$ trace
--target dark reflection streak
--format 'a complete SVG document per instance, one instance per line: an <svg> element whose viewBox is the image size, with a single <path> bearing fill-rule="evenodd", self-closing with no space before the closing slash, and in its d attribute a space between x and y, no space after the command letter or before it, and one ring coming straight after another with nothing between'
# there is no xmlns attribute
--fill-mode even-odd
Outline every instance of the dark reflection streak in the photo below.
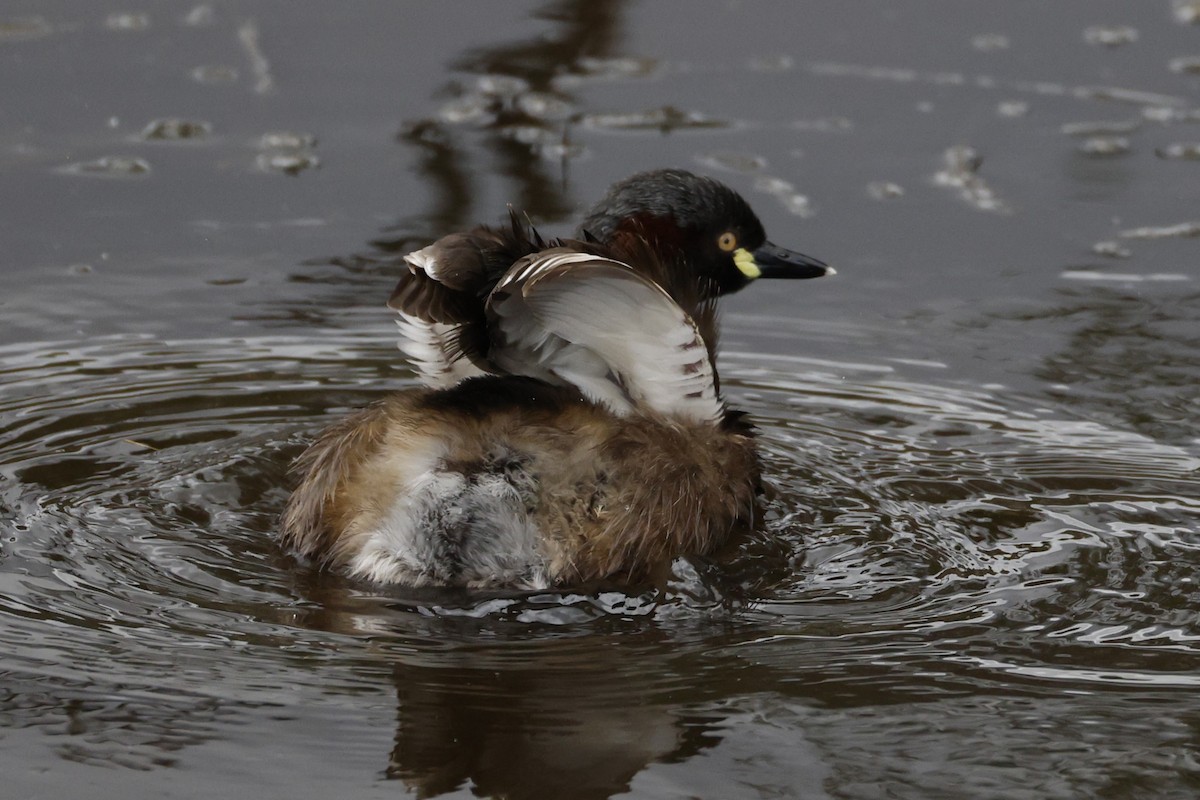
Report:
<svg viewBox="0 0 1200 800"><path fill-rule="evenodd" d="M496 156L499 163L498 169L504 175L518 181L517 196L512 199L515 208L522 210L535 221L563 219L570 211L570 205L564 198L565 182L545 173L544 166L547 162L536 164L537 170L529 160L542 161L536 155L532 155L529 147L521 143L507 139L493 139L488 142L488 146Z"/></svg>
<svg viewBox="0 0 1200 800"><path fill-rule="evenodd" d="M551 92L571 103L573 99L553 90L553 78L578 70L579 58L611 56L619 39L619 22L624 0L571 0L552 4L536 16L562 23L555 36L541 36L515 44L472 50L454 62L454 68L474 75L507 76L523 79L534 92ZM514 125L534 126L552 130L547 122L529 117L509 103L497 102L496 119L483 130L484 146L499 158L498 172L513 181L516 187L510 196L517 207L539 220L560 221L573 209L567 198L565 183L547 172L553 163L541 156L536 147L513 139L511 133ZM439 205L422 216L419 228L431 239L467 225L472 212L469 193L460 188L470 183L463 173L463 158L427 159L421 170L423 176L438 188ZM395 227L405 231L411 224L402 222ZM430 125L427 120L416 125Z"/></svg>
<svg viewBox="0 0 1200 800"><path fill-rule="evenodd" d="M560 24L554 35L540 35L525 41L469 51L453 62L453 68L474 77L517 78L521 89L476 100L487 103L491 121L479 128L460 126L433 117L409 121L396 137L400 143L419 149L417 170L430 198L425 211L400 219L385 229L388 234L371 241L372 251L323 259L308 266L329 265L337 268L337 273L321 275L309 271L295 279L349 287L333 291L318 304L270 309L257 318L279 318L288 323L331 324L338 308L363 303L369 289L380 285L379 275L392 276L398 268L397 257L446 234L482 222L501 222L504 208L476 209L474 203L477 188L469 156L479 148L495 157L493 171L509 180L514 187L504 196L536 222L561 222L573 211L566 171L571 149L563 145L560 159L545 158L542 145L567 143L571 121L540 119L519 109L518 96L526 91L550 94L573 107L576 99L553 86L556 76L581 72L580 59L612 57L620 39L620 19L625 0L571 0L551 4L535 16ZM472 91L456 80L444 87L444 93L453 97ZM541 132L534 143L518 135L522 130ZM380 298L387 297L385 288L378 290Z"/></svg>
<svg viewBox="0 0 1200 800"><path fill-rule="evenodd" d="M397 664L394 673L398 701L396 738L386 775L402 780L421 797L433 797L469 783L480 796L531 800L551 797L606 798L627 790L633 777L652 762L680 762L717 743L719 718L709 715L687 715L656 696L663 688L640 683L628 668L646 655L615 642L589 649L598 656L585 663L546 656L500 670L489 664ZM469 652L448 657L469 660Z"/></svg>
<svg viewBox="0 0 1200 800"><path fill-rule="evenodd" d="M404 590L403 596L365 595L357 585L322 570L293 570L297 595L305 600L305 626L361 636L364 619L377 626L374 638L388 661L397 697L396 733L385 772L424 799L469 785L478 797L603 799L627 790L633 778L651 763L678 763L720 743L725 715L710 708L727 696L729 680L759 687L777 685L773 670L750 665L735 656L711 654L641 618L605 617L585 626L549 627L517 619L414 615L395 607L456 608L479 599L459 590ZM715 645L723 635L702 622L704 642ZM383 635L394 624L400 637Z"/></svg>
<svg viewBox="0 0 1200 800"><path fill-rule="evenodd" d="M467 160L443 125L431 120L421 120L400 133L398 139L419 148L423 154L417 171L435 188L434 199L430 209L424 216L425 224L430 231L450 231L470 226L472 183L465 167ZM424 237L405 237L372 241L373 246L388 253L405 252L422 238L433 238L427 233Z"/></svg>
<svg viewBox="0 0 1200 800"><path fill-rule="evenodd" d="M562 23L561 33L552 38L544 37L504 47L485 48L468 53L455 63L455 68L475 73L517 75L527 80L535 90L548 90L555 76L571 71L581 57L601 57L611 55L619 39L619 22L624 0L564 0L549 5L534 16Z"/></svg>

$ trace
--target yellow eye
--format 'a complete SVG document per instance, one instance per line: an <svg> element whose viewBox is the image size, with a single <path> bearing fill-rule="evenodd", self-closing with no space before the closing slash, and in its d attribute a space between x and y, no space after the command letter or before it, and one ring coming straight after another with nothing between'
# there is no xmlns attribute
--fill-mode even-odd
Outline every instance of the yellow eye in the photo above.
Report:
<svg viewBox="0 0 1200 800"><path fill-rule="evenodd" d="M736 248L738 243L736 235L732 232L727 231L720 235L717 242L720 249L725 252L731 252Z"/></svg>

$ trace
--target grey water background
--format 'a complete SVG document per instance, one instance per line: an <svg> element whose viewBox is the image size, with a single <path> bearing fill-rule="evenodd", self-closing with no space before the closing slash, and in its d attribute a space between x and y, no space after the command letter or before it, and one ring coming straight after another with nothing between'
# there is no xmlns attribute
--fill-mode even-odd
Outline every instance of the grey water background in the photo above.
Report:
<svg viewBox="0 0 1200 800"><path fill-rule="evenodd" d="M9 1L0 12L0 767L4 797L259 796L986 798L1195 797L1200 791L1200 288L1200 5L1188 0L741 2L161 3ZM768 474L765 531L713 560L680 560L668 586L516 597L394 592L325 575L277 550L271 532L287 491L286 464L324 423L414 379L398 358L385 302L400 253L445 233L522 207L549 233L564 232L609 183L636 170L667 165L710 173L745 193L775 240L835 263L835 279L752 287L726 304L721 365L725 393L759 422Z"/></svg>

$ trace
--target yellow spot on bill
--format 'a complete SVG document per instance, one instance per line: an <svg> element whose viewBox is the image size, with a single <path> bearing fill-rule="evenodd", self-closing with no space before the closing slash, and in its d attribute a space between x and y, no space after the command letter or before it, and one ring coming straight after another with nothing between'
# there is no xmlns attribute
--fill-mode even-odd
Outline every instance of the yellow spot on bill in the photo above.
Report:
<svg viewBox="0 0 1200 800"><path fill-rule="evenodd" d="M744 248L738 248L734 253L734 262L738 269L749 279L755 279L761 276L762 272L756 262L752 253Z"/></svg>

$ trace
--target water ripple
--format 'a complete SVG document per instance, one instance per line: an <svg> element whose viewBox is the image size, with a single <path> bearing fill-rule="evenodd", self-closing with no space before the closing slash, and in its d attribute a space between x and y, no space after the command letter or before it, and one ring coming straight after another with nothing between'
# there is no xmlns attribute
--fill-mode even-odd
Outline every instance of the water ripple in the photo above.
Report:
<svg viewBox="0 0 1200 800"><path fill-rule="evenodd" d="M660 670L653 691L749 668L772 680L847 681L877 687L936 673L946 685L1008 680L1180 684L1179 666L1200 664L1200 590L1192 576L1200 556L1200 459L1187 450L1087 421L1069 419L979 388L906 382L892 367L730 352L723 362L727 393L759 423L769 485L764 500L765 529L714 560L680 559L668 583L623 591L484 596L442 591L400 592L356 584L300 564L277 549L272 534L287 491L286 464L329 419L408 381L390 346L331 331L319 339L267 338L165 343L137 338L0 350L0 464L0 516L7 521L0 547L0 604L8 666L39 675L61 675L64 662L146 684L205 690L218 678L229 696L266 702L300 683L334 695L389 678L398 663L424 681L450 680L448 670L515 669L527 660L567 676L595 657L597 640L621 633L596 697L617 697L625 688L617 677L660 658L711 661L714 670Z"/></svg>

